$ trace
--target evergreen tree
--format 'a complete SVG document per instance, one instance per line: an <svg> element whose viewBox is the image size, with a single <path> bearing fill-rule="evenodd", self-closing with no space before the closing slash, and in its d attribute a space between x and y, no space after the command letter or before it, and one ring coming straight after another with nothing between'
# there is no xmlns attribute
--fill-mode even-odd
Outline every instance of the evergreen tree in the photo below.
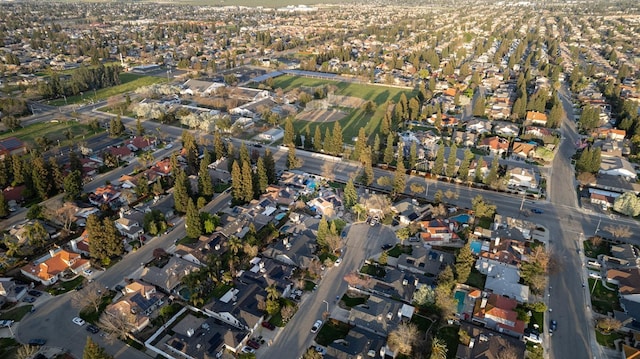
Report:
<svg viewBox="0 0 640 359"><path fill-rule="evenodd" d="M303 143L302 142L302 138L299 132L298 133L296 130L295 135L294 145L299 148L302 147Z"/></svg>
<svg viewBox="0 0 640 359"><path fill-rule="evenodd" d="M335 154L334 138L333 137L330 131L329 127L327 127L325 131L323 147L325 153L331 154Z"/></svg>
<svg viewBox="0 0 640 359"><path fill-rule="evenodd" d="M189 198L188 201L186 213L185 228L186 226L186 233L189 238L199 238L203 231L201 222L200 218L200 214L195 205L193 199Z"/></svg>
<svg viewBox="0 0 640 359"><path fill-rule="evenodd" d="M436 157L432 170L432 174L439 175L437 176L442 175L443 170L444 166L444 152L445 148L444 144L440 144L438 149L436 153Z"/></svg>
<svg viewBox="0 0 640 359"><path fill-rule="evenodd" d="M394 141L395 139L393 134L389 133L387 137L387 140L385 149L383 157L383 162L386 164L390 164L393 162L394 158L395 151L394 150Z"/></svg>
<svg viewBox="0 0 640 359"><path fill-rule="evenodd" d="M270 184L274 184L278 183L277 173L276 170L275 165L275 161L271 152L269 148L265 150L264 159L264 165L269 185Z"/></svg>
<svg viewBox="0 0 640 359"><path fill-rule="evenodd" d="M399 159L397 166L394 176L393 183L393 194L405 193L404 192L406 185L406 170L403 161Z"/></svg>
<svg viewBox="0 0 640 359"><path fill-rule="evenodd" d="M103 218L103 236L106 258L116 257L122 255L124 251L124 245L120 234L115 225L114 221L109 218ZM104 257L103 262L104 264Z"/></svg>
<svg viewBox="0 0 640 359"><path fill-rule="evenodd" d="M198 187L199 195L204 197L210 200L214 193L214 189L212 179L210 174L206 166L201 166L200 171L198 177Z"/></svg>
<svg viewBox="0 0 640 359"><path fill-rule="evenodd" d="M31 161L31 177L33 189L40 199L47 199L51 190L52 185L49 179L49 172L44 160L41 156L34 156Z"/></svg>
<svg viewBox="0 0 640 359"><path fill-rule="evenodd" d="M300 167L300 160L296 155L296 153L295 148L289 148L286 163L286 168L289 169L294 169Z"/></svg>
<svg viewBox="0 0 640 359"><path fill-rule="evenodd" d="M72 172L64 178L64 190L66 194L65 197L66 199L71 200L78 198L82 194L83 188L83 183L82 176L80 172L76 170Z"/></svg>
<svg viewBox="0 0 640 359"><path fill-rule="evenodd" d="M473 116L482 117L486 116L485 115L485 99L483 94L479 93L475 100L473 104L472 112ZM478 88L476 91L480 91Z"/></svg>
<svg viewBox="0 0 640 359"><path fill-rule="evenodd" d="M414 121L418 119L420 110L420 104L418 100L414 97L409 102L409 120Z"/></svg>
<svg viewBox="0 0 640 359"><path fill-rule="evenodd" d="M248 202L252 200L254 192L253 185L253 175L250 163L246 161L242 165L242 198L244 202ZM292 149L292 147L289 148Z"/></svg>
<svg viewBox="0 0 640 359"><path fill-rule="evenodd" d="M257 187L258 191L257 196L265 192L267 187L269 183L267 173L267 171L265 167L263 158L261 157L257 159L256 172L256 177Z"/></svg>
<svg viewBox="0 0 640 359"><path fill-rule="evenodd" d="M557 104L555 104L551 109L548 118L547 123L547 127L552 128L558 128L560 125L562 117L562 109L561 105Z"/></svg>
<svg viewBox="0 0 640 359"><path fill-rule="evenodd" d="M173 196L174 200L174 206L176 210L181 213L186 213L186 205L190 196L190 192L189 190L190 184L185 172L180 168L176 173L176 179L175 179Z"/></svg>
<svg viewBox="0 0 640 359"><path fill-rule="evenodd" d="M242 165L244 162L248 162L250 165L251 163L251 159L247 146L244 144L246 143L242 143L240 148L239 157L239 161Z"/></svg>
<svg viewBox="0 0 640 359"><path fill-rule="evenodd" d="M471 150L467 148L464 153L464 158L459 168L458 174L458 178L463 181L466 182L469 178L469 167L471 162L474 157L474 155L471 151Z"/></svg>
<svg viewBox="0 0 640 359"><path fill-rule="evenodd" d="M320 128L320 126L315 126L315 129L313 139L313 148L316 152L320 152L323 148L323 144L322 135Z"/></svg>
<svg viewBox="0 0 640 359"><path fill-rule="evenodd" d="M217 160L226 155L224 143L220 134L217 130L213 134L214 155L216 155L213 157Z"/></svg>
<svg viewBox="0 0 640 359"><path fill-rule="evenodd" d="M417 162L417 147L416 142L412 142L410 147L409 156L409 169L413 170L416 166Z"/></svg>
<svg viewBox="0 0 640 359"><path fill-rule="evenodd" d="M11 156L12 169L13 177L13 181L16 185L25 183L25 177L26 169L23 161L21 157L15 154Z"/></svg>
<svg viewBox="0 0 640 359"><path fill-rule="evenodd" d="M64 189L64 185L65 177L63 170L57 161L55 157L50 157L48 163L50 171L52 190L54 193L58 193Z"/></svg>
<svg viewBox="0 0 640 359"><path fill-rule="evenodd" d="M10 212L8 203L3 193L3 191L0 191L0 218L3 218L8 216Z"/></svg>
<svg viewBox="0 0 640 359"><path fill-rule="evenodd" d="M136 128L137 136L143 136L145 132L145 130L141 123L141 122L140 118L137 118L136 123Z"/></svg>
<svg viewBox="0 0 640 359"><path fill-rule="evenodd" d="M305 131L304 142L303 146L305 150L309 150L313 148L313 142L309 127L307 127Z"/></svg>
<svg viewBox="0 0 640 359"><path fill-rule="evenodd" d="M499 178L499 171L498 173L499 167L498 156L494 156L492 162L491 167L485 179L484 178L484 183L492 187L497 187L497 182Z"/></svg>
<svg viewBox="0 0 640 359"><path fill-rule="evenodd" d="M294 145L294 141L295 135L293 123L291 117L287 117L285 120L284 132L283 143L286 146L292 146Z"/></svg>
<svg viewBox="0 0 640 359"><path fill-rule="evenodd" d="M244 196L243 193L243 184L242 180L243 178L241 170L238 161L233 161L231 175L231 190L232 198L236 201L242 201Z"/></svg>
<svg viewBox="0 0 640 359"><path fill-rule="evenodd" d="M328 235L330 235L329 229L329 225L325 217L323 216L318 224L317 237L316 242L317 240L317 245L322 248L327 248L328 244L326 239Z"/></svg>
<svg viewBox="0 0 640 359"><path fill-rule="evenodd" d="M370 160L374 163L378 163L379 158L379 154L381 142L379 135L376 133L374 140L373 146L371 149Z"/></svg>
<svg viewBox="0 0 640 359"><path fill-rule="evenodd" d="M354 148L353 154L353 158L358 161L360 160L360 154L362 153L362 149L367 145L367 140L366 131L364 127L361 127L359 130L357 139Z"/></svg>
<svg viewBox="0 0 640 359"><path fill-rule="evenodd" d="M456 258L455 270L456 274L456 278L457 282L461 283L465 283L468 279L472 268L475 262L475 259L472 253L470 246L470 242L466 242L468 243L460 249Z"/></svg>
<svg viewBox="0 0 640 359"><path fill-rule="evenodd" d="M181 138L182 142L183 150L186 154L185 156L187 167L187 171L189 174L193 174L197 173L198 169L198 163L199 149L197 144L195 138L191 132L185 130L182 133Z"/></svg>
<svg viewBox="0 0 640 359"><path fill-rule="evenodd" d="M92 340L90 336L88 336L83 352L83 356L82 359L113 359L113 356L106 353L105 349L101 347L96 343Z"/></svg>
<svg viewBox="0 0 640 359"><path fill-rule="evenodd" d="M120 115L116 115L118 116L110 121L109 134L112 137L117 137L121 136L124 132L125 128Z"/></svg>
<svg viewBox="0 0 640 359"><path fill-rule="evenodd" d="M358 197L356 189L352 179L349 179L347 183L346 184L344 191L344 205L347 209L351 209L357 202L358 201Z"/></svg>
<svg viewBox="0 0 640 359"><path fill-rule="evenodd" d="M380 129L380 133L383 135L387 135L391 133L392 123L390 115L388 111L387 111L381 122Z"/></svg>
<svg viewBox="0 0 640 359"><path fill-rule="evenodd" d="M455 168L457 157L457 146L454 142L450 149L449 155L447 161L447 165L445 171L446 176L451 178L455 177L456 171L456 166Z"/></svg>

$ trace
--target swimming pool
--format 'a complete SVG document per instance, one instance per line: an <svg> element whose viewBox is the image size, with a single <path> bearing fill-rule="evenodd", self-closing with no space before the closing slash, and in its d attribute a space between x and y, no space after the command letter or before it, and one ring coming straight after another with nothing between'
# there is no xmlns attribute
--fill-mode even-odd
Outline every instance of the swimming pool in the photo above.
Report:
<svg viewBox="0 0 640 359"><path fill-rule="evenodd" d="M454 297L458 302L457 309L457 313L461 315L464 309L464 303L467 293L464 291L459 290L455 292Z"/></svg>
<svg viewBox="0 0 640 359"><path fill-rule="evenodd" d="M286 215L286 212L285 214L284 212L279 214L274 217L276 221L279 221L283 219Z"/></svg>
<svg viewBox="0 0 640 359"><path fill-rule="evenodd" d="M468 214L459 214L459 215L452 217L449 219L460 223L461 223L465 224L469 222L470 218L470 215Z"/></svg>
<svg viewBox="0 0 640 359"><path fill-rule="evenodd" d="M482 249L482 241L472 240L470 244L470 246L472 253L476 254L480 254Z"/></svg>

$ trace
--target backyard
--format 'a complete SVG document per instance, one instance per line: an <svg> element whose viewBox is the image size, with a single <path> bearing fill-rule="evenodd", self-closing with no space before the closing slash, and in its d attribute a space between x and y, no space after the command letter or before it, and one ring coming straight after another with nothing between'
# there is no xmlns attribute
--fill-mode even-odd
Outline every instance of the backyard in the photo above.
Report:
<svg viewBox="0 0 640 359"><path fill-rule="evenodd" d="M361 273L370 275L376 277L380 278L384 278L386 274L386 271L384 267L385 266L381 266L373 264L365 264L361 269L360 271Z"/></svg>
<svg viewBox="0 0 640 359"><path fill-rule="evenodd" d="M614 290L610 290L604 287L601 281L591 278L588 281L591 294L591 302L594 310L597 312L605 315L616 310L621 310L621 309L617 293L617 286L608 283L608 287L614 288Z"/></svg>
<svg viewBox="0 0 640 359"><path fill-rule="evenodd" d="M292 76L281 76L274 79L274 88L280 88L285 92L303 87L315 87L327 85L332 85L337 88L336 95L357 97L358 98L371 101L377 106L373 114L367 113L363 110L359 108L352 109L345 117L338 121L343 129L343 137L347 143L351 143L353 138L357 137L360 128L364 127L369 135L372 136L378 132L378 128L386 110L382 105L389 101L397 102L403 92L410 99L414 94L412 90L372 85L352 83ZM294 127L298 132L304 133L308 127L312 135L318 125L323 135L327 128L332 129L334 125L333 122L316 123L304 120L294 121Z"/></svg>
<svg viewBox="0 0 640 359"><path fill-rule="evenodd" d="M476 269L472 268L471 272L466 282L467 285L477 288L481 290L483 290L485 285L486 279L487 276L481 273Z"/></svg>
<svg viewBox="0 0 640 359"><path fill-rule="evenodd" d="M398 258L402 253L405 253L411 255L413 251L413 247L410 245L406 245L397 244L387 252L390 257Z"/></svg>

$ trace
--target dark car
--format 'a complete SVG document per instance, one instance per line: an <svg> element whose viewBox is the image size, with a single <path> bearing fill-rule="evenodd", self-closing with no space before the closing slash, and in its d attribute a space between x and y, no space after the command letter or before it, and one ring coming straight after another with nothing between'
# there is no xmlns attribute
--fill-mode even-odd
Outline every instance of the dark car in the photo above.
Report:
<svg viewBox="0 0 640 359"><path fill-rule="evenodd" d="M93 325L88 325L90 326L87 326L86 330L94 334L98 333L100 330L99 328Z"/></svg>
<svg viewBox="0 0 640 359"><path fill-rule="evenodd" d="M275 325L267 321L263 321L262 324L263 327L269 329L269 330L273 330L275 329Z"/></svg>
<svg viewBox="0 0 640 359"><path fill-rule="evenodd" d="M116 285L115 288L116 291L120 292L124 290L125 288L124 286L120 285Z"/></svg>
<svg viewBox="0 0 640 359"><path fill-rule="evenodd" d="M26 297L21 301L28 303L34 303L36 300L36 298L32 297Z"/></svg>
<svg viewBox="0 0 640 359"><path fill-rule="evenodd" d="M47 339L39 338L36 338L29 340L28 344L30 345L39 346L45 345L47 341L45 340Z"/></svg>
<svg viewBox="0 0 640 359"><path fill-rule="evenodd" d="M27 292L29 293L28 294L35 297L40 297L42 294L42 292L35 290L31 290Z"/></svg>
<svg viewBox="0 0 640 359"><path fill-rule="evenodd" d="M550 323L549 332L551 333L555 331L556 331L557 327L557 321L555 320L551 320Z"/></svg>
<svg viewBox="0 0 640 359"><path fill-rule="evenodd" d="M260 343L253 339L249 339L247 342L247 345L254 349L259 349L260 347Z"/></svg>
<svg viewBox="0 0 640 359"><path fill-rule="evenodd" d="M385 244L381 246L382 250L388 250L394 247L393 246L392 244L387 244L389 243Z"/></svg>
<svg viewBox="0 0 640 359"><path fill-rule="evenodd" d="M532 213L537 214L542 214L544 213L543 210L536 208L532 208L531 211Z"/></svg>

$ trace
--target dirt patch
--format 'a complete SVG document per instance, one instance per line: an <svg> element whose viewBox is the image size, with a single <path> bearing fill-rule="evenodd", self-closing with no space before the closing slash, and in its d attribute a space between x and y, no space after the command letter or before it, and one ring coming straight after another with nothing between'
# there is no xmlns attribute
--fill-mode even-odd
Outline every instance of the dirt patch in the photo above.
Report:
<svg viewBox="0 0 640 359"><path fill-rule="evenodd" d="M296 115L296 120L302 120L312 122L322 123L329 122L335 122L340 120L346 117L347 115L346 113L340 110L334 109L315 109L313 110L305 110Z"/></svg>

